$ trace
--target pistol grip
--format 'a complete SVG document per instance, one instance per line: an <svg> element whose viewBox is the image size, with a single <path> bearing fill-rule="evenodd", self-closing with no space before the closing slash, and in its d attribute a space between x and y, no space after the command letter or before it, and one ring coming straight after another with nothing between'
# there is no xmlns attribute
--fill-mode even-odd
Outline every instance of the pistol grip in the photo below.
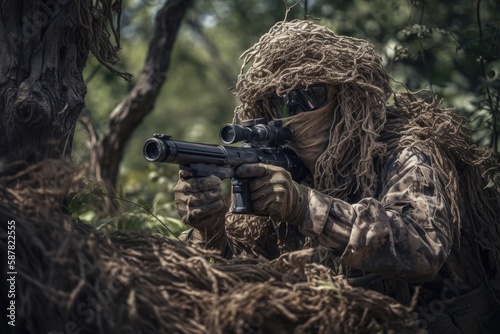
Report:
<svg viewBox="0 0 500 334"><path fill-rule="evenodd" d="M239 214L252 214L252 208L251 204L250 191L248 185L249 179L241 179L234 176L231 181L232 189L232 205L231 212Z"/></svg>

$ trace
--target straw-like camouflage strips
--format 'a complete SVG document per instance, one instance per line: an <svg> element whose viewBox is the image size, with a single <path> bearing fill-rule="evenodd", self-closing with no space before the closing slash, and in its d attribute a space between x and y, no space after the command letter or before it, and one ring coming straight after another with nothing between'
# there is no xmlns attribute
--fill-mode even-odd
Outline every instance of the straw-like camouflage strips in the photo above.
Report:
<svg viewBox="0 0 500 334"><path fill-rule="evenodd" d="M500 158L497 152L475 146L470 139L470 132L465 126L466 120L457 116L453 109L444 107L433 97L426 101L413 92L395 93L389 85L389 77L383 66L382 59L375 53L373 45L367 41L345 36L338 36L326 27L304 20L278 22L253 46L242 54L244 62L236 87L235 94L242 103L235 110L234 120L239 121L261 117L272 118L267 108L258 108L257 100L266 105L266 98L274 94L283 95L296 87L322 83L335 90L334 97L337 106L331 110L335 118L331 125L329 143L326 150L317 159L312 187L328 195L353 203L367 197L373 197L380 186L378 180L377 163L399 148L412 146L430 157L439 179L444 181L449 198L456 238L455 243L458 247L462 222L480 247L487 251L490 263L496 268L500 268L500 222L497 217L500 210ZM394 98L394 106L388 106L390 97Z"/></svg>
<svg viewBox="0 0 500 334"><path fill-rule="evenodd" d="M387 108L387 122L381 137L386 144L389 151L399 146L404 147L415 147L431 157L434 162L434 168L440 179L449 181L445 186L449 197L452 216L449 218L457 228L455 229L457 241L460 235L460 230L464 229L474 236L475 241L483 250L487 250L490 263L496 268L500 268L500 221L497 216L500 209L500 157L497 152L474 145L470 138L470 130L465 127L466 119L458 116L452 108L442 108L440 101L433 99L429 101L424 101L409 93L394 94L395 106ZM497 271L496 282L500 278Z"/></svg>
<svg viewBox="0 0 500 334"><path fill-rule="evenodd" d="M30 168L39 180L35 185L26 175L16 180L12 177L0 179L2 200L0 206L2 220L0 245L2 260L7 257L6 233L8 220L16 220L16 329L34 333L244 333L310 333L417 332L415 319L410 309L381 294L349 286L342 278L333 276L327 267L309 262L312 255L312 249L290 253L273 261L251 257L242 257L226 260L213 251L199 249L162 236L128 231L105 233L71 218L60 210L56 200L50 194L58 198L64 186L60 182L69 182L73 177L61 173L61 168ZM2 321L3 333L8 333L12 328ZM44 184L44 190L36 193L36 186ZM21 196L14 196L17 190L25 189ZM48 187L49 183L58 187L52 192ZM2 281L6 280L6 271L2 269ZM42 178L41 169L47 174Z"/></svg>
<svg viewBox="0 0 500 334"><path fill-rule="evenodd" d="M235 94L242 104L235 109L235 121L265 117L255 102L275 94L284 95L294 88L313 84L322 83L335 87L334 95L336 100L335 119L330 130L329 146L316 162L316 173L314 177L314 188L334 197L345 199L356 193L360 198L373 195L376 184L376 177L372 160L384 152L384 145L376 140L384 125L386 101L391 93L388 76L383 66L382 60L375 52L372 44L362 39L336 35L328 28L309 21L296 20L289 22L278 22L252 47L242 54L244 63L237 81Z"/></svg>

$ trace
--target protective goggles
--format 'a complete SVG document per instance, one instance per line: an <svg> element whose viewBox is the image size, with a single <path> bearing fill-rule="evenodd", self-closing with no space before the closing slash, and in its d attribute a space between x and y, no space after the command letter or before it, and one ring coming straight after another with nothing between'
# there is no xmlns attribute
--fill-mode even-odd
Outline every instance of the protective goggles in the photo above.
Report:
<svg viewBox="0 0 500 334"><path fill-rule="evenodd" d="M326 84L314 84L316 85L311 85L294 89L289 92L284 96L273 96L268 99L268 103L270 111L275 118L283 118L296 115L301 112L313 111L325 105L328 100L328 92ZM260 107L263 108L262 101L260 101Z"/></svg>

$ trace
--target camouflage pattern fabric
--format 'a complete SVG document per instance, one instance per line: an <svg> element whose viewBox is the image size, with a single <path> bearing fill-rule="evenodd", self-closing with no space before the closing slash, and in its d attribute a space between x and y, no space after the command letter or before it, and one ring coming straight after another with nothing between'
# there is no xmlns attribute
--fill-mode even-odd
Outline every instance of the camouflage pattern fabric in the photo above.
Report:
<svg viewBox="0 0 500 334"><path fill-rule="evenodd" d="M363 199L356 204L349 204L344 201L324 195L314 190L309 191L310 215L301 227L302 233L316 240L320 244L339 254L339 264L411 282L420 282L433 279L450 253L452 242L452 227L450 222L447 201L443 194L443 186L436 178L429 159L414 149L404 149L390 157L381 167L381 192L376 197Z"/></svg>

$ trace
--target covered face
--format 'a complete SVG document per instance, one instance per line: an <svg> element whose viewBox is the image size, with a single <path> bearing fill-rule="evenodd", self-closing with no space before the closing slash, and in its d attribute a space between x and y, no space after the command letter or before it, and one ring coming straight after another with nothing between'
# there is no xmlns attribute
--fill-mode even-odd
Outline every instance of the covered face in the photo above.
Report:
<svg viewBox="0 0 500 334"><path fill-rule="evenodd" d="M382 151L382 145L376 141L384 125L386 103L391 92L386 71L383 67L381 58L375 54L373 46L366 41L350 37L338 36L327 28L308 21L296 20L289 22L279 22L252 47L243 54L244 63L236 85L235 94L242 104L235 109L235 122L262 117L269 119L285 117L284 122L298 134L290 145L306 162L314 177L314 188L339 197L347 197L350 193L358 191L369 193L373 182L368 169L373 169L372 158ZM312 91L316 87L326 87L328 94L324 102L320 90Z"/></svg>

